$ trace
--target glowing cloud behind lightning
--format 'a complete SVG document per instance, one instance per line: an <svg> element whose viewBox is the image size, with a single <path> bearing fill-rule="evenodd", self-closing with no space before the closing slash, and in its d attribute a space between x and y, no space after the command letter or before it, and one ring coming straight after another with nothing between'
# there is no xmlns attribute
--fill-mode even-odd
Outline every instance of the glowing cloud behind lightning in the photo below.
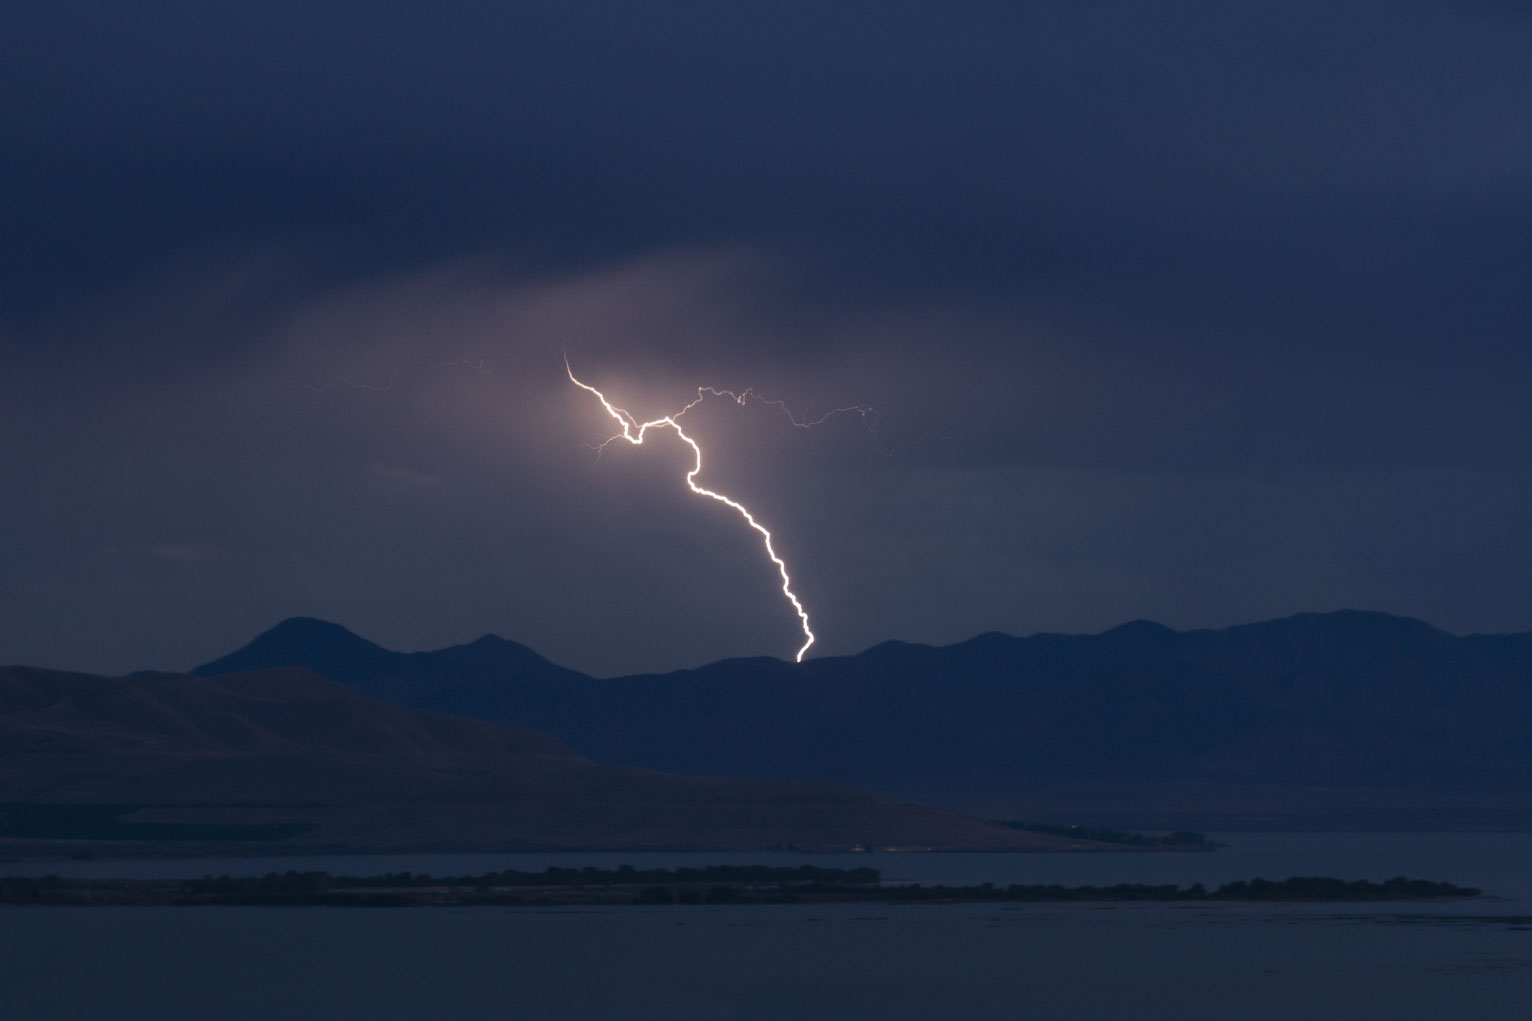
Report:
<svg viewBox="0 0 1532 1021"><path fill-rule="evenodd" d="M707 387L698 388L698 397L673 414L641 423L625 409L613 405L599 390L575 377L566 357L565 362L569 379L578 387L594 395L621 430L598 446L598 452L613 442L624 440L635 446L641 445L650 429L668 429L689 446L693 454L693 466L684 479L688 487L694 494L715 500L733 509L760 535L766 555L776 567L781 579L781 590L799 618L804 641L794 657L799 663L816 640L807 611L793 589L787 565L775 550L771 532L741 503L725 495L699 485L696 480L703 468L702 446L684 431L678 420L708 396L727 396L742 405L753 399L781 408L796 427L807 428L820 424L835 414L854 411L862 416L864 423L869 423L870 409L858 407L837 409L812 422L802 422L793 417L781 401L765 401L748 389L741 393Z"/></svg>

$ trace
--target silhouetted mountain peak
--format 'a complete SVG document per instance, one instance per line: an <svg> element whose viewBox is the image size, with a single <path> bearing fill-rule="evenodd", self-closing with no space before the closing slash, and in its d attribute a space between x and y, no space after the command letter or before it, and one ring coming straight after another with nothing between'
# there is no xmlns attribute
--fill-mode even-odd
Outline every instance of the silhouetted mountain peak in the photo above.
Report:
<svg viewBox="0 0 1532 1021"><path fill-rule="evenodd" d="M585 675L557 666L526 646L488 633L471 642L438 650L407 653L389 650L360 637L339 625L311 618L297 617L284 620L234 653L193 669L193 675L208 676L281 667L302 667L347 686L366 697L409 706L427 706L465 715L483 715L508 698L514 686L555 687L589 681Z"/></svg>
<svg viewBox="0 0 1532 1021"><path fill-rule="evenodd" d="M1306 612L1270 621L1227 628L1222 633L1226 635L1280 637L1291 640L1325 643L1363 641L1372 643L1394 641L1450 641L1452 636L1421 620L1375 611L1343 609L1329 612Z"/></svg>
<svg viewBox="0 0 1532 1021"><path fill-rule="evenodd" d="M1341 609L1336 611L1302 613L1286 619L1386 632L1428 634L1446 634L1437 627L1419 619L1376 611Z"/></svg>
<svg viewBox="0 0 1532 1021"><path fill-rule="evenodd" d="M1181 633L1159 623L1138 618L1115 627L1097 636L1107 647L1143 651L1169 649L1182 637Z"/></svg>
<svg viewBox="0 0 1532 1021"><path fill-rule="evenodd" d="M542 662L548 661L534 650L523 644L489 633L471 642L438 650L436 654L455 653L467 653L479 657L507 657L525 660L530 659Z"/></svg>
<svg viewBox="0 0 1532 1021"><path fill-rule="evenodd" d="M245 648L298 646L317 647L336 647L362 645L373 645L341 625L311 617L292 617L283 620L255 637Z"/></svg>
<svg viewBox="0 0 1532 1021"><path fill-rule="evenodd" d="M372 672L394 655L337 624L306 617L293 617L282 621L230 655L195 668L192 673L199 676L209 676L233 672L295 666L307 667L335 680L346 680Z"/></svg>
<svg viewBox="0 0 1532 1021"><path fill-rule="evenodd" d="M1104 632L1103 636L1126 637L1162 637L1178 633L1167 626L1145 619L1136 619L1119 625Z"/></svg>
<svg viewBox="0 0 1532 1021"><path fill-rule="evenodd" d="M897 648L888 643L879 647L888 649L887 659L891 661L921 653L940 656L948 649L970 656L975 656L991 661L1006 656L1016 643L1023 641L1015 636L991 630L951 646L905 645Z"/></svg>
<svg viewBox="0 0 1532 1021"><path fill-rule="evenodd" d="M846 661L855 661L866 664L873 664L894 661L901 661L931 647L916 643L912 643L899 640L887 640L866 649L852 656L820 657L809 662L818 664L817 669L825 669L824 664Z"/></svg>
<svg viewBox="0 0 1532 1021"><path fill-rule="evenodd" d="M316 618L298 616L285 619L257 637L254 641L319 641L336 643L345 642L373 645L341 625Z"/></svg>

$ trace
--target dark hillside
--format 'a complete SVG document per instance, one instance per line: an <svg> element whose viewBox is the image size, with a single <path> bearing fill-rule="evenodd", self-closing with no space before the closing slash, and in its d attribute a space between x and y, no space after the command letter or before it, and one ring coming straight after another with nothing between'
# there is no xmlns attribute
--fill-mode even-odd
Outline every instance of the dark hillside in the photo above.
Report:
<svg viewBox="0 0 1532 1021"><path fill-rule="evenodd" d="M1216 630L1180 632L1139 620L1096 635L981 636L946 648L888 642L855 656L818 659L799 665L768 659L728 660L676 673L597 680L555 667L516 644L493 639L436 653L388 654L380 674L376 646L346 660L354 635L325 650L340 680L392 700L543 730L599 762L708 774L832 780L901 794L1024 814L1057 794L1088 799L1116 788L1122 801L1181 798L1190 789L1203 804L1258 811L1375 800L1397 806L1481 802L1517 811L1532 781L1532 635L1452 636L1416 620L1347 610Z"/></svg>
<svg viewBox="0 0 1532 1021"><path fill-rule="evenodd" d="M164 673L114 678L14 667L0 669L0 851L39 853L117 845L117 850L186 850L188 842L226 850L229 843L334 849L759 848L778 846L845 850L853 846L1034 849L1067 847L1079 841L1003 829L949 812L903 805L889 799L835 784L718 779L595 765L535 731L374 702L304 669L280 668L202 678Z"/></svg>

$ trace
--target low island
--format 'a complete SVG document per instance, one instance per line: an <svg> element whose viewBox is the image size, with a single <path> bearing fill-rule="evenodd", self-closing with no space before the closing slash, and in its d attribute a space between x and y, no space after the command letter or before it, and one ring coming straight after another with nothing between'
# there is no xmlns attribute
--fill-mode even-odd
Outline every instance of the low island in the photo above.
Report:
<svg viewBox="0 0 1532 1021"><path fill-rule="evenodd" d="M1479 889L1399 877L1380 882L1319 877L1293 877L1280 881L1253 879L1215 887L1141 884L1086 886L991 884L960 886L884 883L878 869L756 866L717 866L669 869L550 868L541 872L501 871L472 876L440 877L408 873L361 877L334 876L322 871L271 873L258 877L211 876L181 880L39 877L0 877L0 904L46 906L333 906L366 907L458 906L535 906L717 904L1056 902L1358 902L1478 897Z"/></svg>

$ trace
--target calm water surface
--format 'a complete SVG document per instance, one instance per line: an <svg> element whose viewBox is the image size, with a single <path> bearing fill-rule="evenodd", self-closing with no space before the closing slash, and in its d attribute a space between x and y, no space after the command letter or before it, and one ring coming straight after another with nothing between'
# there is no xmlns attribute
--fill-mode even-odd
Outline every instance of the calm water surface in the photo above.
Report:
<svg viewBox="0 0 1532 1021"><path fill-rule="evenodd" d="M406 871L454 874L563 865L667 865L748 862L873 865L891 876L926 882L1204 882L1311 874L1380 880L1398 874L1482 886L1496 899L1442 904L1203 906L1105 905L839 905L593 909L0 909L0 1018L369 1018L704 1019L1009 1017L1219 1019L1525 1019L1532 1012L1532 893L1532 834L1228 834L1218 854L940 855L488 855L56 863L0 867L10 874L180 876L316 868L354 874Z"/></svg>

